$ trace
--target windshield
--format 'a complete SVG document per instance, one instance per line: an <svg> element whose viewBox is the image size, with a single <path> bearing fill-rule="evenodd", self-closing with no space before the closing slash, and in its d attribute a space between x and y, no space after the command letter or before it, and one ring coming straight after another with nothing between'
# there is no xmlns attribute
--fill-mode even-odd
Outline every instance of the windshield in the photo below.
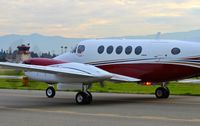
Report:
<svg viewBox="0 0 200 126"><path fill-rule="evenodd" d="M72 53L76 53L77 48L77 44L75 47L74 46L70 52Z"/></svg>

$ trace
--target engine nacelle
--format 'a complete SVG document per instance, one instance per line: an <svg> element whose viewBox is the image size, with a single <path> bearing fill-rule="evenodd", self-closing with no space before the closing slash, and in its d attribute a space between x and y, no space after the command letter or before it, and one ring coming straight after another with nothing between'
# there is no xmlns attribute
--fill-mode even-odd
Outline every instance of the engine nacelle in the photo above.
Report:
<svg viewBox="0 0 200 126"><path fill-rule="evenodd" d="M82 88L82 84L80 83L70 83L72 84L64 83L58 83L57 85L57 89L60 90L81 90Z"/></svg>

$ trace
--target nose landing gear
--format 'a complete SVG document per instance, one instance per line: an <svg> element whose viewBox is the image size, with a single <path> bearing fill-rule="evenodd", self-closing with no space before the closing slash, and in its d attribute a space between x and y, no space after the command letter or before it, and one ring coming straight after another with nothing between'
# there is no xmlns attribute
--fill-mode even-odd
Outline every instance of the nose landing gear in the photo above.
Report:
<svg viewBox="0 0 200 126"><path fill-rule="evenodd" d="M47 88L46 91L46 96L49 98L53 98L55 96L56 92L54 88L54 87L51 86Z"/></svg>

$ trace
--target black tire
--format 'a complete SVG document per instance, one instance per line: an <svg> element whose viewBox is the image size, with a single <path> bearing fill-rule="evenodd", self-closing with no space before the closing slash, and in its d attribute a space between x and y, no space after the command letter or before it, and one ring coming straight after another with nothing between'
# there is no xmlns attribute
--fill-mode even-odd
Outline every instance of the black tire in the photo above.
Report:
<svg viewBox="0 0 200 126"><path fill-rule="evenodd" d="M84 104L84 98L85 96L83 92L78 92L76 95L75 99L77 104Z"/></svg>
<svg viewBox="0 0 200 126"><path fill-rule="evenodd" d="M163 98L163 89L164 88L160 87L156 89L155 94L156 98L161 99L159 98Z"/></svg>
<svg viewBox="0 0 200 126"><path fill-rule="evenodd" d="M156 89L155 94L156 98L160 98L158 99L164 98L168 98L170 94L169 89L166 87L160 87Z"/></svg>
<svg viewBox="0 0 200 126"><path fill-rule="evenodd" d="M87 98L88 96L87 100L87 104L90 104L91 103L93 99L92 95L88 90L87 93L88 94Z"/></svg>
<svg viewBox="0 0 200 126"><path fill-rule="evenodd" d="M170 94L170 92L168 88L166 87L164 87L163 92L164 90L164 94L163 98L168 98Z"/></svg>
<svg viewBox="0 0 200 126"><path fill-rule="evenodd" d="M56 92L54 88L52 87L48 87L46 90L46 96L49 98L53 98L55 96Z"/></svg>
<svg viewBox="0 0 200 126"><path fill-rule="evenodd" d="M90 92L85 92L87 93L83 92L78 92L76 95L75 99L77 104L82 104L80 105L86 104L90 104L92 101L92 96Z"/></svg>

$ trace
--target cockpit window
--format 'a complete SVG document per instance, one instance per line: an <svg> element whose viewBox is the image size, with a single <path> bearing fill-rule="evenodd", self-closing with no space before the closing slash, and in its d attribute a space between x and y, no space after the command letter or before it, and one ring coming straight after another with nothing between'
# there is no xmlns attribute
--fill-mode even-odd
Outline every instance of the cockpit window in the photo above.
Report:
<svg viewBox="0 0 200 126"><path fill-rule="evenodd" d="M71 51L71 53L76 53L77 47L76 45Z"/></svg>
<svg viewBox="0 0 200 126"><path fill-rule="evenodd" d="M85 46L83 45L79 45L78 48L77 53L81 53L85 51Z"/></svg>

